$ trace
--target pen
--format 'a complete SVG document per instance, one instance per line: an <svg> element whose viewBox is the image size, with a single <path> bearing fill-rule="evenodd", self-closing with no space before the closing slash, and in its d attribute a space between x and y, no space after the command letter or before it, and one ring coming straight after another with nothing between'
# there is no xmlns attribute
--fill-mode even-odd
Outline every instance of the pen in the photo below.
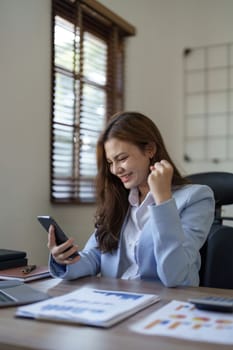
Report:
<svg viewBox="0 0 233 350"><path fill-rule="evenodd" d="M36 269L37 266L35 265L29 265L27 266L22 269L22 272L25 274L27 274L31 272Z"/></svg>

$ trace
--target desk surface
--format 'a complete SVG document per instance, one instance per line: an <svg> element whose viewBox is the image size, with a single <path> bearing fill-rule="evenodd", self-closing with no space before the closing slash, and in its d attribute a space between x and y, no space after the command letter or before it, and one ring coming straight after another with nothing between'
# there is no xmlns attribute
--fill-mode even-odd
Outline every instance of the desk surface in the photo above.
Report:
<svg viewBox="0 0 233 350"><path fill-rule="evenodd" d="M216 295L229 296L233 297L233 290L213 289L200 287L196 288L192 287L166 288L160 284L155 282L151 282L100 278L96 277L88 277L74 281L63 281L56 279L48 279L30 283L31 286L43 291L47 291L50 295L57 296L73 290L84 285L96 288L141 292L159 294L161 298L161 301L141 311L120 323L109 329L103 329L85 326L70 325L15 318L16 307L5 308L0 310L0 349L9 350L43 349L50 350L78 349L89 350L117 350L121 349L134 350L136 349L141 350L197 350L213 350L226 349L230 349L231 346L208 343L197 342L159 336L151 336L134 333L129 329L129 325L139 320L168 302L173 299L185 301L190 297L196 297L209 294Z"/></svg>

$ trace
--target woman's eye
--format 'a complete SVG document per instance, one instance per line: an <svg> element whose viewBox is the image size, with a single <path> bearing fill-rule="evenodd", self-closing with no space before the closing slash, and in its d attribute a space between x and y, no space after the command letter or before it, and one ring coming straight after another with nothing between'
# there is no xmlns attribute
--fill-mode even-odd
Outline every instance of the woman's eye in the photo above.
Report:
<svg viewBox="0 0 233 350"><path fill-rule="evenodd" d="M126 160L127 159L126 155L125 157L119 159L118 161L121 161L119 162Z"/></svg>

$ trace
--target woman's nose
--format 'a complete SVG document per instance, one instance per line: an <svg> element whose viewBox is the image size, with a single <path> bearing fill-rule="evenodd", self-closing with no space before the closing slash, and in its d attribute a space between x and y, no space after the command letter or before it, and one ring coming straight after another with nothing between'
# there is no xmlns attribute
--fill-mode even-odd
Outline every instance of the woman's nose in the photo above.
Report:
<svg viewBox="0 0 233 350"><path fill-rule="evenodd" d="M122 173L123 172L123 168L115 163L116 164L112 164L112 172L114 175L118 175Z"/></svg>
<svg viewBox="0 0 233 350"><path fill-rule="evenodd" d="M111 170L114 175L116 175L117 171L117 167L116 163L112 163L112 167Z"/></svg>

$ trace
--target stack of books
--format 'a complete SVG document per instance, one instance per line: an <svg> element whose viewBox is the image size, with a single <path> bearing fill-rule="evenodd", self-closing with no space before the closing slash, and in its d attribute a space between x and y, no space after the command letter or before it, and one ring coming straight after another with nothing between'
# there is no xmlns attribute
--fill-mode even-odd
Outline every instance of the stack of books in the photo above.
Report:
<svg viewBox="0 0 233 350"><path fill-rule="evenodd" d="M44 266L28 265L28 260L26 256L26 252L14 250L6 249L0 249L0 280L16 280L24 282L27 282L43 278L49 277L51 276L49 271L48 266Z"/></svg>
<svg viewBox="0 0 233 350"><path fill-rule="evenodd" d="M28 260L26 256L26 252L22 251L13 250L7 249L0 249L0 270L4 270L5 269L19 267L28 265L27 264Z"/></svg>

